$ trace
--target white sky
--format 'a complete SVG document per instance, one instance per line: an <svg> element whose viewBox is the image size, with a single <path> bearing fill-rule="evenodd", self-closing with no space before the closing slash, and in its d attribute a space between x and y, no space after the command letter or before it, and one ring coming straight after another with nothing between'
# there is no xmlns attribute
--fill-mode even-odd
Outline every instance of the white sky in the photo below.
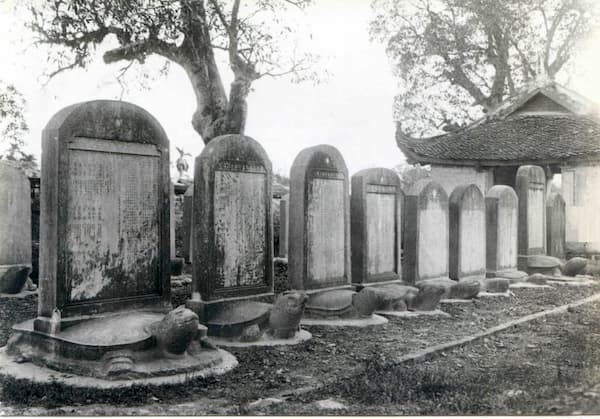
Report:
<svg viewBox="0 0 600 419"><path fill-rule="evenodd" d="M248 100L249 110L246 133L261 143L272 160L274 172L287 175L294 158L303 148L322 143L334 145L342 152L351 174L364 168L379 166L391 168L405 160L395 143L392 104L396 88L383 46L369 41L368 22L371 17L370 0L316 0L302 20L311 31L315 52L325 57L323 63L331 75L326 83L315 86L310 83L293 84L285 79L263 79L256 82ZM41 132L47 121L62 108L73 103L96 99L118 99L122 91L115 77L122 63L108 66L101 61L101 51L88 69L70 71L57 76L45 87L41 86L41 76L46 64L46 53L28 45L28 33L23 24L11 11L7 0L0 0L0 27L4 29L0 41L0 53L5 59L0 68L0 80L16 85L28 101L27 120L30 126L28 149L39 157ZM171 161L178 157L174 146L182 147L196 157L204 145L190 124L195 107L194 95L186 75L178 66L172 65L169 75L149 82L147 91L132 86L121 98L144 107L158 119L165 129L171 142ZM593 100L600 102L600 78L591 77L600 70L599 37L589 44L576 74L571 79L569 86ZM225 67L224 82L228 85L230 77Z"/></svg>

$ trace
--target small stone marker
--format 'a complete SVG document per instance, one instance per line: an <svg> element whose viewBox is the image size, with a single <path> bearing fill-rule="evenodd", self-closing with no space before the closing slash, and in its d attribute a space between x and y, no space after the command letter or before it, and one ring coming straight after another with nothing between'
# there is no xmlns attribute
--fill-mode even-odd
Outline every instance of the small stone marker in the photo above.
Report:
<svg viewBox="0 0 600 419"><path fill-rule="evenodd" d="M289 194L285 194L280 201L280 224L279 247L278 256L281 258L288 258L289 222Z"/></svg>
<svg viewBox="0 0 600 419"><path fill-rule="evenodd" d="M424 279L447 278L449 274L449 229L448 198L444 189L438 183L425 179L416 182L408 191L405 198L404 247L403 280L410 285Z"/></svg>
<svg viewBox="0 0 600 419"><path fill-rule="evenodd" d="M183 234L183 256L186 263L191 263L191 255L193 252L192 241L191 239L192 235L193 205L193 183L187 189L184 195L182 224Z"/></svg>
<svg viewBox="0 0 600 419"><path fill-rule="evenodd" d="M62 322L69 317L102 313L131 308L150 308L162 311L170 310L169 257L169 163L168 140L160 124L143 109L125 102L100 100L74 105L63 109L52 118L43 131L41 191L40 286L38 317L35 322L35 330L51 334L60 331Z"/></svg>
<svg viewBox="0 0 600 419"><path fill-rule="evenodd" d="M517 270L518 210L518 198L515 192L510 186L502 185L496 185L489 189L485 198L486 210L486 244L486 277L491 278L499 277L514 280L524 279L528 274Z"/></svg>
<svg viewBox="0 0 600 419"><path fill-rule="evenodd" d="M349 288L351 280L350 263L349 189L348 180L348 172L342 156L336 148L328 145L319 145L302 150L294 161L291 170L290 182L289 257L289 281L293 289L310 291L326 288Z"/></svg>
<svg viewBox="0 0 600 419"><path fill-rule="evenodd" d="M544 170L538 166L525 165L518 168L516 182L516 190L519 200L518 255L518 263L519 269L532 273L536 272L545 273L550 273L559 265L560 261L545 257L546 253L546 182Z"/></svg>
<svg viewBox="0 0 600 419"><path fill-rule="evenodd" d="M31 222L31 197L29 180L23 171L7 162L0 161L0 293L8 293L13 294L18 293L23 289L32 267Z"/></svg>
<svg viewBox="0 0 600 419"><path fill-rule="evenodd" d="M401 278L401 258L402 214L403 196L398 175L393 170L382 168L374 168L361 171L352 176L351 215L352 273L352 280L355 285L363 285L394 282L399 282Z"/></svg>
<svg viewBox="0 0 600 419"><path fill-rule="evenodd" d="M271 202L272 168L269 158L259 143L249 137L241 135L225 135L212 140L195 160L193 207L192 257L193 267L192 299L187 302L188 307L199 315L201 323L207 323L209 335L225 337L239 336L247 326L256 324L262 329L268 322L270 304L250 300L261 299L271 301L273 296L273 256Z"/></svg>
<svg viewBox="0 0 600 419"><path fill-rule="evenodd" d="M485 250L486 240L485 204L483 195L475 184L457 186L449 197L449 249L450 253L449 264L449 277L454 280L461 280L469 278L475 278L481 280L485 279L486 261L486 255Z"/></svg>
<svg viewBox="0 0 600 419"><path fill-rule="evenodd" d="M565 202L561 194L557 193L550 193L546 202L547 220L547 243L548 255L563 259L565 258L566 237L565 236L566 223L565 214Z"/></svg>

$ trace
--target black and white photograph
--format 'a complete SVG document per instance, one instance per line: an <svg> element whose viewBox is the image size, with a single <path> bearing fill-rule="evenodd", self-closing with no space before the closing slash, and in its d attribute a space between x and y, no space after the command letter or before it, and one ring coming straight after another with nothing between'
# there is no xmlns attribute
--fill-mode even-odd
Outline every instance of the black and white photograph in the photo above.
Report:
<svg viewBox="0 0 600 419"><path fill-rule="evenodd" d="M600 0L0 0L0 393L0 416L565 416L600 415Z"/></svg>

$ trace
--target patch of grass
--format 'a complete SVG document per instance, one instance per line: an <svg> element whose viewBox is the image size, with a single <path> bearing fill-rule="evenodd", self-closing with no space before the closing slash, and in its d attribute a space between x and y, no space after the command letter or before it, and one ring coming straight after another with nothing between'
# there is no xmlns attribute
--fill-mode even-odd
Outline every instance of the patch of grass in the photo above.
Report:
<svg viewBox="0 0 600 419"><path fill-rule="evenodd" d="M191 380L186 384L157 386L151 385L133 385L129 387L113 389L81 388L75 388L67 386L57 381L43 384L33 383L27 380L0 376L0 400L19 406L43 406L47 408L53 408L68 405L78 405L96 403L103 403L127 406L169 401L196 396L205 390L211 379L204 379L200 378Z"/></svg>

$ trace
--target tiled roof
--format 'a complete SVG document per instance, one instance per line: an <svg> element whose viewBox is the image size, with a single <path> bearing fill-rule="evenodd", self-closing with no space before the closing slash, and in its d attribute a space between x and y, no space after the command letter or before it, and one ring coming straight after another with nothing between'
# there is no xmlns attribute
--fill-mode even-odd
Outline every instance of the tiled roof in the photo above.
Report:
<svg viewBox="0 0 600 419"><path fill-rule="evenodd" d="M527 162L533 163L537 162L546 164L562 162L566 160L591 160L600 161L600 121L597 117L564 113L562 114L531 114L513 115L503 119L490 119L455 132L426 139L414 139L406 136L398 129L396 138L398 145L410 161L422 163L456 163L461 162L484 163L488 161L513 161L520 164Z"/></svg>

